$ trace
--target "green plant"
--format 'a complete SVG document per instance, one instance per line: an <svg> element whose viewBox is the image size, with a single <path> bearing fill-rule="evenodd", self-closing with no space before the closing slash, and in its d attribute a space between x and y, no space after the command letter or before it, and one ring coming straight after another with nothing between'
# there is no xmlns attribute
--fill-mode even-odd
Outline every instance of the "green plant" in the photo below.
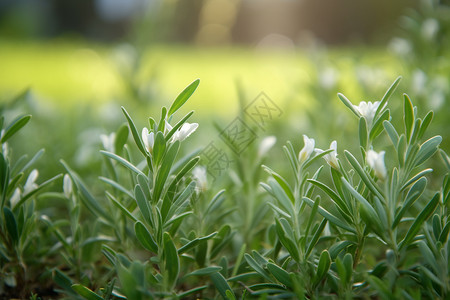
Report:
<svg viewBox="0 0 450 300"><path fill-rule="evenodd" d="M13 159L14 150L8 144L9 140L30 121L32 115L25 115L17 117L8 124L5 124L5 117L3 114L0 118L0 128L1 132L0 143L0 243L0 289L8 293L24 296L31 292L45 262L47 246L45 240L41 239L42 233L39 223L40 212L36 208L36 197L46 187L61 176L59 175L38 184L39 171L35 169L31 170L36 160L40 158L45 151L41 150L30 159L25 155L16 160Z"/></svg>

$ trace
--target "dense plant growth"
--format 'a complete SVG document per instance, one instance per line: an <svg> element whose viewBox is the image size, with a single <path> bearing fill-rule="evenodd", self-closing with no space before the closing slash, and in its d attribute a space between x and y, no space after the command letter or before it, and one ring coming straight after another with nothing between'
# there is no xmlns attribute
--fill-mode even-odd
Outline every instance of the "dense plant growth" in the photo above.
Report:
<svg viewBox="0 0 450 300"><path fill-rule="evenodd" d="M139 129L131 115L122 107L125 123L113 133L101 137L103 148L98 156L104 161L96 183L86 181L65 161L60 161L66 173L42 181L33 166L43 153L15 158L7 142L30 121L31 115L20 116L7 124L1 117L0 189L1 201L0 226L0 294L12 297L90 299L212 299L216 298L235 299L271 298L324 299L376 298L385 299L446 299L450 294L450 255L449 232L450 158L440 147L442 136L428 136L427 130L433 118L433 112L423 113L405 93L401 98L394 93L400 81L399 77L379 101L354 104L342 94L338 95L358 129L352 145L336 140L319 140L303 135L304 146L299 150L288 140L283 148L287 171L271 167L273 158L266 156L275 143L275 137L265 138L258 148L250 147L244 155L236 155L227 172L233 178L224 189L218 189L207 172L200 149L189 153L180 149L201 124L191 123L192 111L180 117L180 109L192 95L200 82L196 80L180 93L169 108L162 107L159 116L149 116L147 126ZM442 164L437 173L428 167L430 158ZM403 111L391 111L390 102L402 101ZM329 149L320 150L316 145L330 143ZM302 132L296 132L296 139L301 139Z"/></svg>

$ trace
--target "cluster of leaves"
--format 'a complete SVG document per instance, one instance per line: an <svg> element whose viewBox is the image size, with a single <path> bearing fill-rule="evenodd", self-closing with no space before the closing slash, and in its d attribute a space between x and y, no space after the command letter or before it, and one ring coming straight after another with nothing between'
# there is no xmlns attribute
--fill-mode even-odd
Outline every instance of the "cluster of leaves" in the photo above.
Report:
<svg viewBox="0 0 450 300"><path fill-rule="evenodd" d="M388 107L388 101L401 81L399 77L379 102L355 106L341 93L338 97L358 119L359 153L339 152L335 141L328 150L314 150L315 140L305 137L305 147L298 152L290 141L283 147L292 176L284 175L262 164L260 155L253 163L238 161L235 177L244 186L240 201L249 201L244 205L230 203L226 190L214 191L199 174L199 150L179 158L182 141L197 127L188 123L193 111L175 121L176 114L198 87L199 81L195 81L179 94L169 108L163 107L158 121L151 117L141 136L129 112L122 108L127 122L105 140L103 175L100 179L105 198L94 196L89 187L67 163L61 162L66 171L63 182L63 191L46 193L43 197L63 200L69 216L62 219L35 210L35 202L40 190L61 175L37 185L35 170L24 181L25 175L41 152L27 162L24 157L11 166L6 141L29 121L30 115L13 120L1 133L0 190L2 197L0 255L2 287L21 288L29 279L29 268L42 266L51 271L59 293L73 299L125 299L196 298L207 299L296 298L300 299L343 298L435 298L446 299L450 294L450 252L449 237L450 158L439 146L443 138L435 136L425 140L427 129L433 118L432 110L422 118L408 96L403 95L403 118L401 123ZM448 172L443 178L422 166L438 151ZM128 144L130 132L140 158L133 157ZM268 179L264 179L255 169L267 171ZM53 238L41 239L43 230ZM22 297L30 294L31 290L22 291Z"/></svg>

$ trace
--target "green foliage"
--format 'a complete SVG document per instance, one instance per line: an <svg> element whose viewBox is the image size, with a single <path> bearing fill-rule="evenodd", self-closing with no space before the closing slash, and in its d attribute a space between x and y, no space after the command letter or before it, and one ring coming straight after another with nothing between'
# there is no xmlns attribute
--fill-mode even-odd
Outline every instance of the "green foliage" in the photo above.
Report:
<svg viewBox="0 0 450 300"><path fill-rule="evenodd" d="M398 77L379 102L354 104L341 93L337 96L356 118L354 146L335 141L325 150L315 148L317 140L304 136L304 148L297 149L297 142L287 141L284 147L285 164L263 165L267 157L252 146L229 168L230 178L223 190L208 180L199 151L186 152L184 142L197 128L198 124L186 122L194 115L190 112L176 121L176 115L198 87L198 79L190 84L168 108L162 107L159 118L153 115L141 133L131 115L122 107L125 123L118 127L109 145L98 156L104 163L97 183L88 181L63 159L61 163L66 172L61 188L45 193L43 189L62 176L58 175L39 184L37 171L30 168L43 152L39 152L29 160L25 157L14 163L7 143L29 122L30 116L20 117L2 127L0 162L1 227L0 246L1 288L13 296L36 298L35 290L20 287L39 281L37 270L46 270L42 276L52 279L52 289L70 299L182 299L186 298L223 299L287 298L294 299L407 298L446 299L450 295L449 240L450 224L448 206L450 196L449 157L441 147L442 136L427 137L427 131L434 114L431 110L421 119L419 109L406 94L402 98L403 114L390 107L396 99L394 92L400 81ZM426 166L436 161L438 151L443 162L443 175ZM40 199L57 203L58 208L38 206Z"/></svg>

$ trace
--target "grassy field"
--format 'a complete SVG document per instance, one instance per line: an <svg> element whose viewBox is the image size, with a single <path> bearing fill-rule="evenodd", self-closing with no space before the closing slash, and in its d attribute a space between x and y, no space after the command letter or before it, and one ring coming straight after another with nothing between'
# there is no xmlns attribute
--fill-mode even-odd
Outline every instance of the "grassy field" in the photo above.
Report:
<svg viewBox="0 0 450 300"><path fill-rule="evenodd" d="M347 93L354 98L361 98L365 92L357 83L358 72L364 72L363 68L382 70L382 78L376 78L372 83L373 91L382 92L384 86L402 73L402 67L385 50L351 49L333 49L326 53L324 49L307 49L296 52L273 52L245 48L203 48L168 46L155 46L138 53L123 46L112 46L89 44L82 42L49 41L43 43L2 41L0 45L0 62L3 74L0 79L0 94L3 99L29 86L43 103L48 102L62 107L82 103L90 103L103 104L109 101L116 101L124 105L129 97L128 80L133 81L147 98L148 103L167 104L175 96L167 91L180 89L196 78L200 78L202 83L191 106L196 108L200 115L208 114L212 111L220 115L237 113L237 99L236 82L241 85L249 99L255 97L262 91L282 105L286 102L294 101L300 105L313 101L309 87L317 82L320 73L333 68L332 80L336 81L333 87L337 94L339 86L347 86ZM134 71L130 71L134 62L138 65Z"/></svg>

